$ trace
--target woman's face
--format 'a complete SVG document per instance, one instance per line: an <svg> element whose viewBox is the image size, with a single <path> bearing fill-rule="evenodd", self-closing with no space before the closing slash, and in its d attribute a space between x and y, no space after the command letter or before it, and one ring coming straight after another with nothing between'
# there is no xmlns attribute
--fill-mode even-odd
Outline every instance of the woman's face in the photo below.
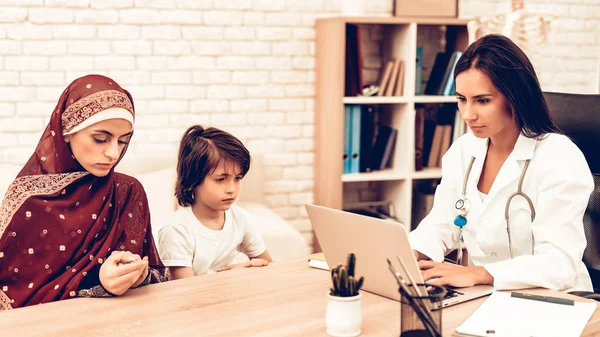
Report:
<svg viewBox="0 0 600 337"><path fill-rule="evenodd" d="M122 119L109 119L97 123L73 134L64 136L65 141L69 143L72 152L75 158L85 170L97 177L102 177L106 176L118 161L125 146L129 143L133 130L132 125L129 121Z"/></svg>
<svg viewBox="0 0 600 337"><path fill-rule="evenodd" d="M475 68L471 68L459 74L456 78L456 95L458 99L458 107L464 120L469 126L475 136L479 138L495 138L499 136L513 134L517 128L507 99L493 84L490 78L483 72Z"/></svg>

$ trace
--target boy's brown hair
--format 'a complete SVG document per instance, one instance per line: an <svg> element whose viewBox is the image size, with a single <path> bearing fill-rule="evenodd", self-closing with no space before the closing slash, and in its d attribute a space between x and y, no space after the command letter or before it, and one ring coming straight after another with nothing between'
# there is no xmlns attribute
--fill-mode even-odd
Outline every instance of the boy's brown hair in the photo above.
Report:
<svg viewBox="0 0 600 337"><path fill-rule="evenodd" d="M194 191L197 186L201 184L205 177L213 172L217 167L221 161L238 163L242 170L241 174L245 176L250 167L251 157L249 152L242 142L234 136L222 130L212 127L205 128L200 125L196 125L187 129L181 140L179 150L177 168L177 179L175 192L179 205L184 206L191 206L194 202Z"/></svg>

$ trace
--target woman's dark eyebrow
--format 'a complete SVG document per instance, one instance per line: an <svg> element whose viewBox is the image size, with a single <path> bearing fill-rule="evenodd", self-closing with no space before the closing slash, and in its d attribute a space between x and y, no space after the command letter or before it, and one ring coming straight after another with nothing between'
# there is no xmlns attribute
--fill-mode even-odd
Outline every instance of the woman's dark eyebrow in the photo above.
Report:
<svg viewBox="0 0 600 337"><path fill-rule="evenodd" d="M96 132L100 133L105 134L112 137L114 135L108 131L100 129L101 130L94 130L94 132ZM134 131L127 133L119 137L120 138L127 136L131 136L133 132Z"/></svg>
<svg viewBox="0 0 600 337"><path fill-rule="evenodd" d="M481 94L471 97L474 98L480 98L488 96L493 96L493 95L489 93L484 93L486 94ZM465 97L465 96L457 92L455 93L458 97L459 96Z"/></svg>

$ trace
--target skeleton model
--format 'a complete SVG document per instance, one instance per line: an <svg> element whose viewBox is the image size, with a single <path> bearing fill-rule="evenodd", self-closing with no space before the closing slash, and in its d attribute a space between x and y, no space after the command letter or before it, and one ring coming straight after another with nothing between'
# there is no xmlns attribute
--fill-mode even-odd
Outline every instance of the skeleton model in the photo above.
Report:
<svg viewBox="0 0 600 337"><path fill-rule="evenodd" d="M511 5L512 11L509 13L480 17L468 23L469 38L471 42L482 36L489 34L501 34L510 38L531 58L536 59L541 52L544 45L548 37L549 27L553 17L547 15L543 16L538 14L529 13L524 10L524 0L512 0Z"/></svg>

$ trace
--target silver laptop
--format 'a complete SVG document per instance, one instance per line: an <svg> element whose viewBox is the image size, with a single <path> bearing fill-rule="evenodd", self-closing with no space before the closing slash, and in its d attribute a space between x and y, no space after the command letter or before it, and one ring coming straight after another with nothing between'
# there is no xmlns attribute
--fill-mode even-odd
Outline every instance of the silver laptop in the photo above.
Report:
<svg viewBox="0 0 600 337"><path fill-rule="evenodd" d="M406 230L400 223L360 215L314 205L307 204L306 208L315 233L329 266L345 265L348 253L354 252L356 256L356 264L355 275L364 277L363 290L399 301L400 297L396 281L388 267L387 259L391 259L399 273L404 274L395 256L401 256L405 263L408 271L417 283L422 283L423 279L409 242ZM494 287L482 285L472 287L456 289L455 293L442 301L442 307L464 302L476 298L488 295L494 291ZM404 279L408 280L407 275L402 275Z"/></svg>

